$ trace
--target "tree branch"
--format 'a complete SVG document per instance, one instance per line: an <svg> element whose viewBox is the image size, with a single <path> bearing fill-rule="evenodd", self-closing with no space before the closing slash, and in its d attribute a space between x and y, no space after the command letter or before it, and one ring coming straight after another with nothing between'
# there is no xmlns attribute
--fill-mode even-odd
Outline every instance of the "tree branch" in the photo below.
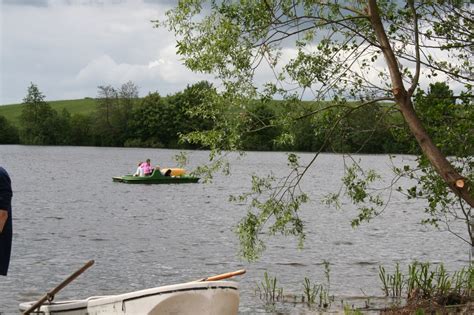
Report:
<svg viewBox="0 0 474 315"><path fill-rule="evenodd" d="M408 0L408 4L412 12L414 19L413 23L414 27L415 47L416 70L415 75L413 79L412 84L408 91L408 97L412 96L418 84L420 73L420 50L419 43L418 24L417 13L414 6L414 1L412 0Z"/></svg>

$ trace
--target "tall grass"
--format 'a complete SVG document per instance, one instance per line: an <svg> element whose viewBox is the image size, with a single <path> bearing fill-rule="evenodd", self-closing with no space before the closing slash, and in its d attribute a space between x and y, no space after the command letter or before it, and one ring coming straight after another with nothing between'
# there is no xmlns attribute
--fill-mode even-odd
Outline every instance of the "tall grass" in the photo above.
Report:
<svg viewBox="0 0 474 315"><path fill-rule="evenodd" d="M317 295L322 288L322 287L321 283L320 285L315 284L311 285L311 282L309 278L305 277L304 279L303 288L304 286L303 295L303 302L305 302L309 305L311 305L315 303Z"/></svg>
<svg viewBox="0 0 474 315"><path fill-rule="evenodd" d="M383 266L379 266L379 277L381 281L383 286L382 288L386 296L397 298L401 298L402 291L404 286L405 278L400 271L399 264L397 262L394 274L387 274Z"/></svg>
<svg viewBox="0 0 474 315"><path fill-rule="evenodd" d="M383 266L379 266L379 277L382 283L382 289L386 296L397 298L402 297L403 289L406 288L405 292L408 300L413 300L417 299L426 300L433 300L442 305L462 304L472 299L474 291L474 267L470 266L455 272L450 276L445 268L443 264L433 266L429 263L414 262L408 266L408 273L406 276L401 273L398 262L393 274L388 274Z"/></svg>
<svg viewBox="0 0 474 315"><path fill-rule="evenodd" d="M264 274L264 279L260 284L260 286L257 282L257 287L256 291L260 292L259 293L260 299L261 299L267 302L274 302L279 300L283 295L283 288L278 288L277 285L277 278L275 277L270 277L266 271Z"/></svg>
<svg viewBox="0 0 474 315"><path fill-rule="evenodd" d="M331 305L330 288L330 263L324 260L323 263L325 269L326 287L322 284L312 284L309 278L305 277L303 285L303 295L302 300L310 306L316 303L316 299L318 298L318 306L321 308L327 308Z"/></svg>
<svg viewBox="0 0 474 315"><path fill-rule="evenodd" d="M305 277L303 285L304 288L302 300L304 302L309 306L311 306L317 303L318 307L323 308L328 308L331 303L331 299L329 293L329 291L325 288L323 284L312 284L309 278Z"/></svg>

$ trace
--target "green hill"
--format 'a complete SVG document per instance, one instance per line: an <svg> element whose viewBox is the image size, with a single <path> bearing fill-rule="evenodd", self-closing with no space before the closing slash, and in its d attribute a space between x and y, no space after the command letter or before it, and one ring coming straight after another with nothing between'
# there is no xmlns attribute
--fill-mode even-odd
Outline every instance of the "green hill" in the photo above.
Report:
<svg viewBox="0 0 474 315"><path fill-rule="evenodd" d="M65 107L71 114L88 114L95 110L96 106L96 100L91 98L84 98L86 99L66 100L52 101L48 101L52 108L56 110L59 114ZM9 121L16 126L20 125L19 124L19 118L21 114L22 108L22 104L14 104L10 105L6 105L0 106L0 116L4 116Z"/></svg>

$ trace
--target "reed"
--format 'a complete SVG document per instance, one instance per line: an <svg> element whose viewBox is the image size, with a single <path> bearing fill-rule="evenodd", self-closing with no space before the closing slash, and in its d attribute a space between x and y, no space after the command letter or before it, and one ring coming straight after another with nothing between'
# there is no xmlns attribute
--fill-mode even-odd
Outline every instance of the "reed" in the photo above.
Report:
<svg viewBox="0 0 474 315"><path fill-rule="evenodd" d="M323 264L325 271L324 271L326 279L327 285L327 292L329 296L330 286L330 263L328 261L324 260L323 259Z"/></svg>
<svg viewBox="0 0 474 315"><path fill-rule="evenodd" d="M310 279L305 277L303 285L304 289L303 294L302 301L307 303L309 307L317 302L319 308L328 308L330 305L332 300L330 296L327 288L325 288L323 284L311 284Z"/></svg>
<svg viewBox="0 0 474 315"><path fill-rule="evenodd" d="M419 272L415 273L415 282L417 291L420 292L423 298L429 298L434 295L435 287L435 281L434 283L435 276L435 272L430 270L430 263L419 263Z"/></svg>
<svg viewBox="0 0 474 315"><path fill-rule="evenodd" d="M460 270L455 272L452 278L453 287L453 291L458 294L462 296L473 296L474 292L474 265L472 265L467 268L463 268Z"/></svg>
<svg viewBox="0 0 474 315"><path fill-rule="evenodd" d="M332 300L332 299L329 294L329 290L324 289L324 287L321 287L321 289L319 293L319 307L326 308L330 307Z"/></svg>
<svg viewBox="0 0 474 315"><path fill-rule="evenodd" d="M305 277L304 279L303 288L304 286L302 301L307 303L309 307L310 306L316 303L318 298L318 307L323 308L327 308L331 305L332 299L330 295L330 263L324 259L323 263L325 271L324 270L326 281L326 287L322 284L312 284L309 278Z"/></svg>
<svg viewBox="0 0 474 315"><path fill-rule="evenodd" d="M386 295L384 296L389 296L395 298L400 298L401 296L405 281L404 276L400 271L399 263L397 263L395 269L394 274L387 274L383 266L379 266L379 277L382 283L382 289Z"/></svg>
<svg viewBox="0 0 474 315"><path fill-rule="evenodd" d="M311 282L309 278L305 277L303 285L304 289L303 294L303 302L305 302L305 300L308 305L313 305L316 301L316 297L317 297L320 290L322 290L322 285L317 285L315 284L311 285Z"/></svg>
<svg viewBox="0 0 474 315"><path fill-rule="evenodd" d="M275 277L270 277L267 272L264 272L264 279L260 284L260 286L257 282L257 290L259 294L261 300L265 300L267 302L274 302L279 300L283 295L283 288L278 288L277 285L277 278Z"/></svg>
<svg viewBox="0 0 474 315"><path fill-rule="evenodd" d="M438 296L445 296L449 294L451 290L452 286L451 280L444 266L444 265L441 264L437 269L435 272L435 281L436 285L435 289L435 295Z"/></svg>
<svg viewBox="0 0 474 315"><path fill-rule="evenodd" d="M330 307L332 300L330 296L330 288L331 284L330 277L330 264L327 260L323 260L324 272L326 280L326 287L322 286L321 285L321 289L319 293L319 307L327 308Z"/></svg>
<svg viewBox="0 0 474 315"><path fill-rule="evenodd" d="M474 291L474 267L463 268L450 276L443 264L438 265L434 267L429 263L414 262L408 266L408 273L406 277L400 272L399 264L397 263L394 274L388 274L383 266L379 266L379 277L382 283L382 289L386 296L401 298L403 291L405 286L408 300L432 300L441 305L449 305L466 303L468 301L472 300Z"/></svg>
<svg viewBox="0 0 474 315"><path fill-rule="evenodd" d="M389 278L386 274L385 268L381 265L379 265L379 272L378 274L380 279L382 283L382 289L384 292L385 296L389 296Z"/></svg>
<svg viewBox="0 0 474 315"><path fill-rule="evenodd" d="M417 262L413 262L415 263L409 265L408 267L408 271L407 290L408 297L409 299L413 291L414 293L415 291L417 275Z"/></svg>

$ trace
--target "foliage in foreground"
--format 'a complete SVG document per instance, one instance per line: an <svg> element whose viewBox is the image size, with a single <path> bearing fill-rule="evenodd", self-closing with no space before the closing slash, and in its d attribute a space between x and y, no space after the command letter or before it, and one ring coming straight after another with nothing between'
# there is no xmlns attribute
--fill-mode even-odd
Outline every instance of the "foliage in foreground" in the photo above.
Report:
<svg viewBox="0 0 474 315"><path fill-rule="evenodd" d="M214 75L220 79L222 91L207 107L214 113L223 114L215 122L212 132L194 133L192 139L213 148L212 157L223 150L243 149L241 131L251 115L224 115L228 113L246 113L249 100L259 99L266 102L280 96L294 112L261 111L262 121L252 120L254 132L282 130L275 142L276 146L290 146L303 143L316 151L314 159L306 165L291 166L286 180L273 177L252 178L252 191L240 199L249 201L249 209L238 228L244 258L257 259L265 247L261 235L279 233L298 237L300 243L304 238L304 227L299 217L300 205L307 200L301 181L307 169L315 164L319 154L330 148L345 153L344 144L356 145L363 153L364 148L376 149L369 140L377 137L387 121L391 131L400 139L405 138L420 155L418 166L405 172L404 165L394 166L394 177L388 189L390 196L402 176L413 177L420 189L415 192L401 190L410 197L427 199L427 223L440 224L450 231L453 221L462 221L465 231L452 231L474 247L474 232L469 223L473 219L474 195L472 176L472 151L473 119L472 95L473 77L472 40L473 36L472 5L463 1L316 1L310 0L244 1L225 1L184 0L166 13L166 20L157 22L157 26L164 26L176 34L178 52L190 70ZM356 204L360 214L352 222L354 226L381 214L390 200L383 200L376 187L377 175L362 168L356 159L347 164L342 188L328 199L336 202L343 197ZM305 111L299 105L309 94L312 99L327 106ZM449 94L448 88L433 85L436 81L458 84L459 95ZM432 84L429 98L419 91L421 82ZM403 125L386 118L395 112L401 113ZM367 118L368 124L349 125L353 119ZM289 163L294 164L295 156L289 155ZM389 150L397 150L395 140Z"/></svg>

